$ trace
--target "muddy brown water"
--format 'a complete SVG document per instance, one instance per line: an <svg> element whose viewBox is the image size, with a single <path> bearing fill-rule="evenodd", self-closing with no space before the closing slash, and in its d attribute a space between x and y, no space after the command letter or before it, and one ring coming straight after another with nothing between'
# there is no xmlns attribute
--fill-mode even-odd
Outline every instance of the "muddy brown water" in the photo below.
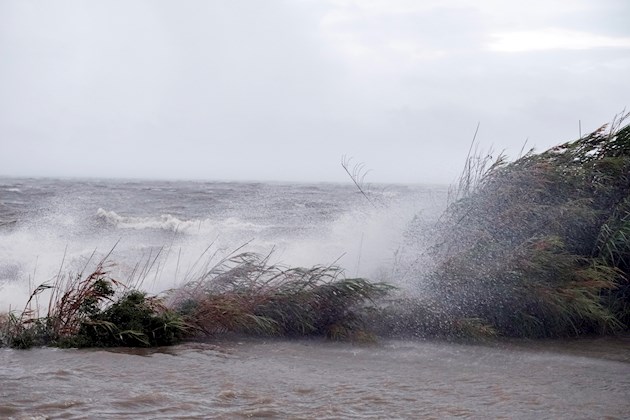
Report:
<svg viewBox="0 0 630 420"><path fill-rule="evenodd" d="M16 419L73 418L210 418L373 419L460 418L585 419L598 418L621 419L630 417L630 337L585 340L530 342L516 341L474 345L431 341L387 341L366 345L305 340L236 340L207 343L192 343L154 350L124 349L112 351L41 348L24 351L0 349L0 418Z"/></svg>

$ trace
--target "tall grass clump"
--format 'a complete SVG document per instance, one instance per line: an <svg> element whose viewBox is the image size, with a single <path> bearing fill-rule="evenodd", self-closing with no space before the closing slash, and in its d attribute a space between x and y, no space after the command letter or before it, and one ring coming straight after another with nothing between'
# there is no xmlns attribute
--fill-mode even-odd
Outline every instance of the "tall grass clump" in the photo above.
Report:
<svg viewBox="0 0 630 420"><path fill-rule="evenodd" d="M511 163L502 156L493 161L471 157L474 161L468 164L459 184L459 189L439 222L438 243L429 250L436 263L426 281L441 312L454 320L471 319L503 335L537 337L609 333L629 328L630 322L630 185L630 126L624 123L626 115L586 136L539 153L531 152Z"/></svg>
<svg viewBox="0 0 630 420"><path fill-rule="evenodd" d="M143 347L174 344L185 336L186 326L179 315L164 306L158 297L148 297L145 293L128 287L111 277L110 273L112 266L103 258L89 274L80 273L76 274L59 275L49 284L43 284L34 289L22 311L8 313L0 323L2 344L17 348L25 348L48 345L66 347L104 347L127 346ZM40 307L45 292L50 292L48 303L45 310Z"/></svg>
<svg viewBox="0 0 630 420"><path fill-rule="evenodd" d="M376 309L373 300L387 293L392 287L383 283L372 283L364 279L344 277L343 270L335 266L318 266L310 268L288 268L268 263L270 258L251 253L232 254L182 286L167 292L161 297L149 296L136 287L128 287L111 277L111 265L103 259L90 274L60 275L50 284L43 284L35 289L22 312L12 312L0 321L0 343L17 348L48 345L66 347L112 347L123 346L144 347L169 345L184 340L197 339L224 333L275 336L322 336L333 339L354 339L363 340L371 338L365 320L370 311ZM40 305L44 292L50 292L47 313L41 313Z"/></svg>
<svg viewBox="0 0 630 420"><path fill-rule="evenodd" d="M335 339L358 338L367 337L365 315L374 307L373 300L387 293L392 287L383 283L372 283L362 278L344 278L342 269L335 266L317 266L310 268L290 268L269 264L269 258L250 253L244 253L225 259L199 278L171 292L170 305L183 316L187 323L203 334L215 334L229 332L258 335L283 336L323 336Z"/></svg>

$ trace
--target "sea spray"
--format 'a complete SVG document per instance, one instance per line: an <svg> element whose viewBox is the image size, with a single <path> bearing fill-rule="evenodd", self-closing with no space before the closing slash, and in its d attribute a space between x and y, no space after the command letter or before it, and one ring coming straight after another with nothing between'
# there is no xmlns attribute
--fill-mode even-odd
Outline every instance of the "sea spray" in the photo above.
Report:
<svg viewBox="0 0 630 420"><path fill-rule="evenodd" d="M630 266L628 240L630 234L630 128L625 115L590 134L540 153L530 152L511 163L503 155L493 161L471 155L472 162L481 162L481 166L467 165L457 194L436 226L434 245L427 250L433 266L425 272L421 282L433 307L415 302L416 310L410 311L410 325L418 320L426 326L414 330L428 330L426 319L447 324L446 333L470 335L471 331L512 336L547 337L593 334L607 334L628 330L630 323L628 274ZM405 319L394 316L396 322Z"/></svg>
<svg viewBox="0 0 630 420"><path fill-rule="evenodd" d="M435 219L444 205L445 188L416 186L392 186L380 193L384 206L378 209L366 204L352 187L332 184L299 185L287 184L243 184L235 183L86 181L76 180L6 180L0 186L1 192L19 185L21 204L13 207L17 222L12 227L0 229L0 311L19 308L36 285L50 281L61 269L79 272L90 257L97 260L117 244L111 258L116 264L112 275L123 282L142 273L145 291L157 293L177 286L208 264L244 245L247 251L265 255L273 251L274 261L293 267L335 263L346 270L347 275L397 282L391 275L396 259L402 254L403 232L415 213L427 220Z"/></svg>

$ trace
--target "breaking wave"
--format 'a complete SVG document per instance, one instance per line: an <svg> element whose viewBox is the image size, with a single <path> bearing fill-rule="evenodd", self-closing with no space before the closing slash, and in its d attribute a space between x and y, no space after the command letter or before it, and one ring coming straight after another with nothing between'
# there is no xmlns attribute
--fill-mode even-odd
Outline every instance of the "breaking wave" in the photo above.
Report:
<svg viewBox="0 0 630 420"><path fill-rule="evenodd" d="M158 217L136 217L122 216L113 211L109 211L99 208L97 211L97 217L109 225L122 229L132 229L136 230L151 229L156 229L177 232L185 232L194 229L198 229L202 221L188 220L182 220L169 214L164 214Z"/></svg>
<svg viewBox="0 0 630 420"><path fill-rule="evenodd" d="M0 312L26 301L34 285L47 282L60 272L79 272L90 258L100 259L115 247L111 259L116 262L117 277L124 282L137 265L149 260L155 263L146 290L155 294L172 287L189 273L194 273L205 260L215 255L219 258L236 249L263 254L273 253L273 262L291 266L309 267L314 265L335 263L348 271L348 275L379 279L381 274L389 272L402 254L399 250L405 229L419 208L427 208L426 219L434 219L433 210L441 207L441 190L401 187L393 192L388 206L371 206L352 191L336 185L314 187L306 185L238 185L179 183L166 192L145 188L163 185L156 182L133 184L106 182L30 180L23 181L24 203L15 208L17 222L10 226L0 226ZM201 201L197 197L202 193L208 196Z"/></svg>
<svg viewBox="0 0 630 420"><path fill-rule="evenodd" d="M220 225L225 228L240 230L261 231L269 226L251 223L232 217L221 220L214 220L209 218L184 220L169 214L163 214L159 216L143 217L123 216L113 211L109 211L99 208L96 214L97 218L108 225L119 229L142 230L159 230L190 234L197 233L207 233Z"/></svg>

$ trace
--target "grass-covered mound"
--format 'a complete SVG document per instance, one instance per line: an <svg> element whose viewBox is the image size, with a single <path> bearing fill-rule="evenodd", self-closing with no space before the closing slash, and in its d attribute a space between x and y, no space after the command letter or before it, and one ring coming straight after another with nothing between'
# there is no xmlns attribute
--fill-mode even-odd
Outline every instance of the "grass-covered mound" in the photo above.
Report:
<svg viewBox="0 0 630 420"><path fill-rule="evenodd" d="M344 277L341 269L334 266L314 267L310 269L282 267L268 264L268 259L247 252L224 260L194 280L177 289L172 290L162 297L151 297L135 288L128 288L111 277L106 263L102 260L90 275L71 275L59 278L51 285L41 285L34 291L22 312L9 314L0 320L0 343L18 348L47 345L66 347L110 347L125 346L142 347L171 345L183 340L230 332L254 335L291 336L323 336L334 339L367 339L369 335L364 320L374 298L384 295L391 287L382 283L373 283L359 278L349 279ZM51 292L46 316L39 313L39 303L45 292Z"/></svg>
<svg viewBox="0 0 630 420"><path fill-rule="evenodd" d="M558 146L539 154L531 152L511 163L500 157L486 169L481 158L472 157L461 179L457 199L450 204L439 223L437 243L430 252L436 264L425 280L435 305L433 309L421 308L404 318L412 327L440 330L440 324L447 330L459 325L471 325L474 330L504 335L536 337L610 333L629 328L630 321L630 129L621 118L581 139Z"/></svg>

